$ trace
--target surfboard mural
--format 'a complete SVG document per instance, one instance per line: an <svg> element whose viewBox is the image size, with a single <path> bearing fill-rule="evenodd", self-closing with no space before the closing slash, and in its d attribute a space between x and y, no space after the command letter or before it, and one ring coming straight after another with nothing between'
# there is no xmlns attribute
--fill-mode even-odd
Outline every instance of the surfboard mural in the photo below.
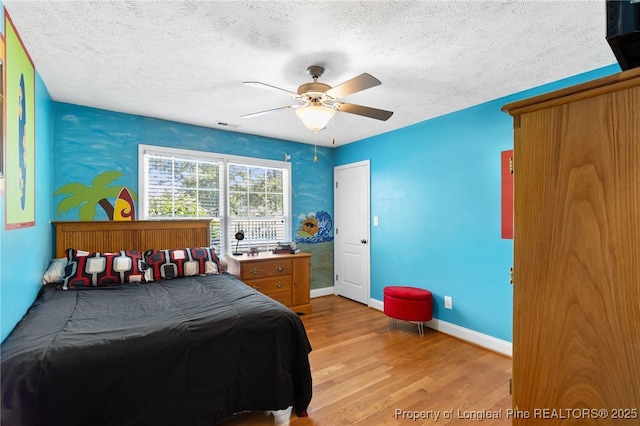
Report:
<svg viewBox="0 0 640 426"><path fill-rule="evenodd" d="M123 187L115 200L115 204L113 218L114 221L120 221L135 220L135 206L132 194L126 187Z"/></svg>

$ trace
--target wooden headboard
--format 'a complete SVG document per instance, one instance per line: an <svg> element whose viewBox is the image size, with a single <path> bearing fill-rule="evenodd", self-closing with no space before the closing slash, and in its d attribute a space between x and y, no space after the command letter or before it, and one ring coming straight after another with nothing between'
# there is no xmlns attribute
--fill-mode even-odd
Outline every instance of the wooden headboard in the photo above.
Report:
<svg viewBox="0 0 640 426"><path fill-rule="evenodd" d="M165 249L195 247L210 247L210 220L143 220L141 221L61 221L53 222L55 229L55 257L65 257L67 248L73 248L86 251L113 252L131 249L141 251L152 249Z"/></svg>

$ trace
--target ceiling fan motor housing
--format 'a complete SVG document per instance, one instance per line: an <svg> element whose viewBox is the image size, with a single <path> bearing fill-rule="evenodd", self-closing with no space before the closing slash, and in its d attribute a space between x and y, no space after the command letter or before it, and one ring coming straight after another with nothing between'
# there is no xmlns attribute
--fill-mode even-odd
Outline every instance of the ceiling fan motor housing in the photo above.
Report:
<svg viewBox="0 0 640 426"><path fill-rule="evenodd" d="M299 86L297 93L300 95L306 95L310 97L310 98L314 98L321 97L324 93L332 88L330 85L318 82L309 82L311 83L306 83Z"/></svg>
<svg viewBox="0 0 640 426"><path fill-rule="evenodd" d="M312 65L307 68L307 73L314 81L300 85L297 90L298 95L303 95L312 101L321 99L324 95L326 98L325 92L332 88L330 85L318 82L317 80L322 76L324 72L324 67L316 65Z"/></svg>

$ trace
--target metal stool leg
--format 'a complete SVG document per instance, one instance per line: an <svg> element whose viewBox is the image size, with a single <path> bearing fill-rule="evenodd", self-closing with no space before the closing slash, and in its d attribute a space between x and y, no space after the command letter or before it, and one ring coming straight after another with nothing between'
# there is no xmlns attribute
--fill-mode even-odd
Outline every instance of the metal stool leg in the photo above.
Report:
<svg viewBox="0 0 640 426"><path fill-rule="evenodd" d="M388 329L395 329L396 323L397 320L395 318L391 318L390 316L388 324Z"/></svg>

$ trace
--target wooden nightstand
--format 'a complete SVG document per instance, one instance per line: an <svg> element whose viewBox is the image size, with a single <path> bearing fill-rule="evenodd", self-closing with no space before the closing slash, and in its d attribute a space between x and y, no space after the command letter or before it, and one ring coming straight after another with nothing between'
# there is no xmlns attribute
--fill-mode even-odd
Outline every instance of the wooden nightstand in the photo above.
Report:
<svg viewBox="0 0 640 426"><path fill-rule="evenodd" d="M263 252L256 255L249 255L245 254L241 256L227 255L228 271L248 285L288 307L297 313L310 314L312 310L310 302L310 262L311 254L307 253L287 254L274 254L270 252Z"/></svg>

